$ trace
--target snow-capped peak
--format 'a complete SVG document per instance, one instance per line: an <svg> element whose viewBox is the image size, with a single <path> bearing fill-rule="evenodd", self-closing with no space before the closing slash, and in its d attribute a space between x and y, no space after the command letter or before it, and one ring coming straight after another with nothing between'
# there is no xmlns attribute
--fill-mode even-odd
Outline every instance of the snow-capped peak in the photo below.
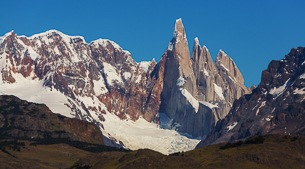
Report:
<svg viewBox="0 0 305 169"><path fill-rule="evenodd" d="M227 54L222 50L222 49L219 49L219 53Z"/></svg>
<svg viewBox="0 0 305 169"><path fill-rule="evenodd" d="M221 62L222 61L221 58L225 57L229 59L234 63L232 64L235 64L234 60L226 53L224 53L226 52L222 50L222 49L220 49L218 54L216 60Z"/></svg>
<svg viewBox="0 0 305 169"><path fill-rule="evenodd" d="M174 32L174 37L178 39L177 40L176 43L180 37L183 38L187 39L186 38L186 34L184 30L184 25L183 27L182 19L180 18L176 20Z"/></svg>
<svg viewBox="0 0 305 169"><path fill-rule="evenodd" d="M1 37L0 38L4 38L3 39L8 36L16 32L13 31L15 30L10 30L12 31L8 32Z"/></svg>
<svg viewBox="0 0 305 169"><path fill-rule="evenodd" d="M204 45L203 48L207 51L209 51L206 45Z"/></svg>
<svg viewBox="0 0 305 169"><path fill-rule="evenodd" d="M57 30L53 29L51 30L47 30L47 31L32 35L33 36L27 37L30 39L34 39L39 37L52 35L54 33L61 35L62 35L66 36L61 32Z"/></svg>
<svg viewBox="0 0 305 169"><path fill-rule="evenodd" d="M83 38L85 37L79 36L73 36L67 35L63 33L60 31L53 29L52 30L48 30L48 31L37 34L31 35L33 36L27 37L30 39L34 39L36 38L48 36L53 34L57 34L61 36L62 38L69 39L73 39L78 38L82 39L83 42L86 43L85 39Z"/></svg>
<svg viewBox="0 0 305 169"><path fill-rule="evenodd" d="M100 45L104 47L107 47L108 44L111 44L115 49L123 51L130 55L131 55L129 51L121 49L123 48L121 47L116 43L115 42L108 39L104 39L100 38L98 39L93 41L89 44Z"/></svg>
<svg viewBox="0 0 305 169"><path fill-rule="evenodd" d="M11 30L11 31L7 33L2 36L0 36L0 45L2 43L5 38L13 34L14 32L14 30Z"/></svg>
<svg viewBox="0 0 305 169"><path fill-rule="evenodd" d="M222 62L222 58L226 56L228 57L228 55L221 49L219 49L219 51L217 55L216 60L218 62Z"/></svg>
<svg viewBox="0 0 305 169"><path fill-rule="evenodd" d="M107 47L108 44L110 44L115 48L121 50L123 49L116 43L115 42L108 39L104 39L100 38L98 39L93 41L89 44L98 44L104 47Z"/></svg>
<svg viewBox="0 0 305 169"><path fill-rule="evenodd" d="M176 18L176 24L178 22L182 22L182 18L178 18L177 20Z"/></svg>
<svg viewBox="0 0 305 169"><path fill-rule="evenodd" d="M200 47L200 43L198 37L195 37L194 40L195 44L199 45Z"/></svg>

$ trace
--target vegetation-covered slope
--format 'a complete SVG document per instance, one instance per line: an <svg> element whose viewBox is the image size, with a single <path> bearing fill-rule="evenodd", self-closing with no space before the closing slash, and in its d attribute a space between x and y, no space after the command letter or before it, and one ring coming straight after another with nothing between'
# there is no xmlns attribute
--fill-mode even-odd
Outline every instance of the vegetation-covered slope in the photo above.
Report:
<svg viewBox="0 0 305 169"><path fill-rule="evenodd" d="M222 144L214 145L183 153L179 153L168 156L149 150L140 150L132 152L118 153L117 152L92 154L76 163L73 168L122 168L126 169L137 168L141 168L145 169L156 168L160 169L165 168L183 168L187 169L192 168L197 168L220 169L225 168L262 169L270 169L305 168L305 137L282 136L274 135L269 136L262 136L251 138L247 140L234 143Z"/></svg>

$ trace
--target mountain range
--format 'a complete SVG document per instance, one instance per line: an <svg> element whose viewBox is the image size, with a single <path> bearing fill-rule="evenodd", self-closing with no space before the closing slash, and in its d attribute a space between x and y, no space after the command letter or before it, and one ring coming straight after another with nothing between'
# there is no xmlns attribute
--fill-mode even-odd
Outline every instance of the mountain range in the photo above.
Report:
<svg viewBox="0 0 305 169"><path fill-rule="evenodd" d="M263 71L261 83L256 87L249 88L244 85L244 79L236 64L230 56L220 49L214 62L206 46L201 46L198 38L194 38L194 45L191 53L189 47L185 29L181 19L177 19L174 27L173 36L159 61L149 61L137 62L133 60L131 53L123 49L113 41L106 39L98 39L88 44L82 36L70 36L56 30L52 30L31 36L19 36L13 31L6 34L0 38L0 95L14 95L24 100L47 105L44 110L63 115L59 119L64 117L75 118L93 125L101 132L98 137L100 144L134 150L146 148L168 154L187 151L207 145L248 139L249 137L273 134L296 135L304 135L305 128L304 107L304 94L305 50L301 47L293 49L281 61L272 61L269 65L267 70ZM38 132L13 131L5 129L10 135L23 136L29 138L46 136ZM55 133L47 134L59 138L63 137L79 141L84 141L69 135L76 130L71 128L64 134L59 136ZM27 109L23 102L18 101L19 107ZM28 124L30 120L25 118L24 122ZM7 115L2 118L7 120Z"/></svg>
<svg viewBox="0 0 305 169"><path fill-rule="evenodd" d="M214 127L217 122L226 116L234 101L243 95L249 93L250 89L244 86L244 80L235 63L224 51L220 50L214 63L208 50L205 46L201 47L196 37L191 58L184 27L181 19L177 19L175 25L173 37L159 62L153 61L136 63L132 58L130 53L111 40L100 39L87 43L83 37L66 35L56 30L52 30L28 37L24 36L19 36L13 31L6 34L1 38L0 54L1 86L0 93L14 95L26 100L46 104L53 112L95 123L103 131L104 135L115 142L132 149L143 148L150 148L166 153L172 153L178 151L186 151L195 147L199 140L206 137ZM165 141L169 143L159 149L159 144ZM151 138L156 140L151 142Z"/></svg>

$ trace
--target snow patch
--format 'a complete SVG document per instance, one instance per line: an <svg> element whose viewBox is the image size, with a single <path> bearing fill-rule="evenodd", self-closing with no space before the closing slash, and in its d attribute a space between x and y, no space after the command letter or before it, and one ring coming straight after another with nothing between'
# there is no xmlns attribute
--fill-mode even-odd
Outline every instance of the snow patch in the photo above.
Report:
<svg viewBox="0 0 305 169"><path fill-rule="evenodd" d="M202 104L207 107L211 109L216 108L218 108L218 106L208 102L203 101L199 101L192 96L186 89L180 89L180 90L182 94L188 101L193 107L196 113L198 112L199 108L199 104Z"/></svg>
<svg viewBox="0 0 305 169"><path fill-rule="evenodd" d="M24 42L19 39L17 39L17 42L23 46L26 47L22 50L22 54L21 56L22 58L24 53L25 55L26 50L28 55L32 60L34 60L39 57L39 54L35 51L34 50L31 46L28 46L23 43Z"/></svg>
<svg viewBox="0 0 305 169"><path fill-rule="evenodd" d="M170 42L169 42L167 50L172 51L173 51L173 49L174 43Z"/></svg>
<svg viewBox="0 0 305 169"><path fill-rule="evenodd" d="M231 81L236 83L236 78L234 76L234 80L231 76L228 76Z"/></svg>
<svg viewBox="0 0 305 169"><path fill-rule="evenodd" d="M52 50L56 53L54 54L61 55L61 53L58 48L57 46Z"/></svg>
<svg viewBox="0 0 305 169"><path fill-rule="evenodd" d="M270 90L269 92L272 96L273 95L277 97L281 95L283 93L287 86L290 79L289 79L284 83L286 84L282 84L284 85L278 87L278 88L275 87Z"/></svg>
<svg viewBox="0 0 305 169"><path fill-rule="evenodd" d="M183 77L179 77L177 80L176 84L178 87L182 87L185 83L186 81Z"/></svg>
<svg viewBox="0 0 305 169"><path fill-rule="evenodd" d="M138 74L137 80L136 78L135 83L140 83L142 78L142 77L141 73L139 76Z"/></svg>
<svg viewBox="0 0 305 169"><path fill-rule="evenodd" d="M6 54L4 51L0 56L0 84L4 83L3 82L2 79L3 79L2 75L2 71L4 68L6 64ZM5 47L3 48L6 48L6 44Z"/></svg>
<svg viewBox="0 0 305 169"><path fill-rule="evenodd" d="M151 62L152 61L143 61L139 63L139 66L146 72L148 72Z"/></svg>
<svg viewBox="0 0 305 169"><path fill-rule="evenodd" d="M266 101L263 101L259 107L258 108L256 112L256 116L257 116L260 110L260 108L264 107L266 105Z"/></svg>
<svg viewBox="0 0 305 169"><path fill-rule="evenodd" d="M198 37L196 37L194 38L195 44L196 44L200 45Z"/></svg>
<svg viewBox="0 0 305 169"><path fill-rule="evenodd" d="M223 92L222 88L218 86L218 85L214 83L215 92L221 100L225 100L223 93Z"/></svg>
<svg viewBox="0 0 305 169"><path fill-rule="evenodd" d="M274 112L276 108L274 107L271 112L270 114L272 114Z"/></svg>
<svg viewBox="0 0 305 169"><path fill-rule="evenodd" d="M220 66L226 70L228 73L229 71L230 70L226 67L221 63Z"/></svg>
<svg viewBox="0 0 305 169"><path fill-rule="evenodd" d="M199 108L199 101L194 98L186 89L182 89L181 92L182 94L188 101L193 107L196 113L198 112Z"/></svg>
<svg viewBox="0 0 305 169"><path fill-rule="evenodd" d="M233 130L231 129L235 128L238 123L239 122L233 122L233 123L227 126L228 131Z"/></svg>
<svg viewBox="0 0 305 169"><path fill-rule="evenodd" d="M94 89L94 93L96 94L96 96L102 95L108 92L108 91L105 84L104 80L101 78L97 81L95 80L93 80Z"/></svg>
<svg viewBox="0 0 305 169"><path fill-rule="evenodd" d="M203 101L200 101L201 104L206 105L204 106L211 108L209 109L218 108L218 105L215 105L211 103Z"/></svg>
<svg viewBox="0 0 305 169"><path fill-rule="evenodd" d="M203 71L206 76L210 76L209 75L208 71L204 68L204 71Z"/></svg>
<svg viewBox="0 0 305 169"><path fill-rule="evenodd" d="M107 82L111 85L113 85L115 83L123 83L123 82L120 76L117 72L115 68L113 66L106 62L103 62L104 70L104 72L106 76Z"/></svg>
<svg viewBox="0 0 305 169"><path fill-rule="evenodd" d="M305 88L298 89L298 88L294 90L293 93L296 94L302 95L305 94Z"/></svg>
<svg viewBox="0 0 305 169"><path fill-rule="evenodd" d="M272 120L273 116L269 115L271 116L268 116L264 119L269 122L270 121Z"/></svg>
<svg viewBox="0 0 305 169"><path fill-rule="evenodd" d="M131 74L130 72L125 72L124 71L123 76L125 80L130 79L132 75Z"/></svg>
<svg viewBox="0 0 305 169"><path fill-rule="evenodd" d="M305 79L305 73L302 73L304 74L300 75L299 79ZM305 62L305 61L304 60L304 62Z"/></svg>

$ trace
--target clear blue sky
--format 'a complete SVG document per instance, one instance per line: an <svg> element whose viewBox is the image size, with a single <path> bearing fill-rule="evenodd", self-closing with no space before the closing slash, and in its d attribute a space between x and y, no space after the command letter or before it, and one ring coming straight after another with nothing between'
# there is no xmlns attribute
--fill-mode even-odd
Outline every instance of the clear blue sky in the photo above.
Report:
<svg viewBox="0 0 305 169"><path fill-rule="evenodd" d="M130 51L136 61L156 59L160 59L173 35L174 22L178 18L182 18L188 37L190 48L192 48L194 38L199 37L201 45L206 45L214 58L221 48L234 59L244 76L246 86L257 85L260 81L261 71L265 69L271 60L280 59L289 52L292 47L305 46L305 0L299 0L194 0L185 1L181 0L153 0L149 1L133 0L102 0L98 1L88 0L3 0L1 4L0 23L0 36L14 29L18 35L24 35L28 36L51 29L57 29L68 35L83 35L87 42L100 38L107 38L116 42L125 49Z"/></svg>

